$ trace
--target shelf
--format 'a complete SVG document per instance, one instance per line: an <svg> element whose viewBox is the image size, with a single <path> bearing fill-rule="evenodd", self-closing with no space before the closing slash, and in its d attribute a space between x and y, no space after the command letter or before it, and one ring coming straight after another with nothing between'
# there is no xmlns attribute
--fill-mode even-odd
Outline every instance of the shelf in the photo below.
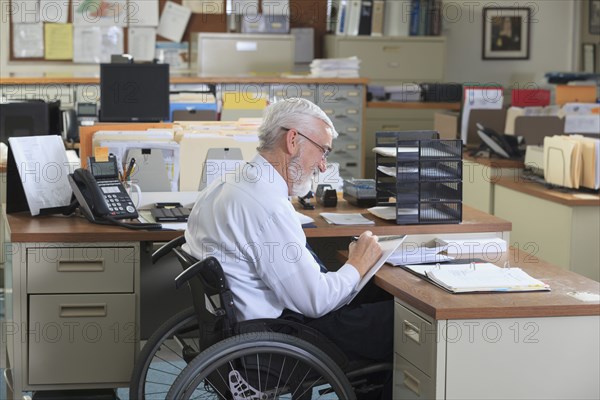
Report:
<svg viewBox="0 0 600 400"><path fill-rule="evenodd" d="M460 103L432 102L402 102L380 101L371 101L367 103L367 108L374 108L397 109L437 109L452 110L459 111L461 107Z"/></svg>

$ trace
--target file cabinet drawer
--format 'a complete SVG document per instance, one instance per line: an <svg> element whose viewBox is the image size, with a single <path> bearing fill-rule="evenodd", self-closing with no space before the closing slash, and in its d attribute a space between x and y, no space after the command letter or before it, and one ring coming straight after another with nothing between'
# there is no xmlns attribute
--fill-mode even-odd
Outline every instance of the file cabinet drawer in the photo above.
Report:
<svg viewBox="0 0 600 400"><path fill-rule="evenodd" d="M136 342L135 313L135 294L109 294L89 295L30 295L29 300L28 354L29 364L28 384L35 384L128 383L134 363Z"/></svg>
<svg viewBox="0 0 600 400"><path fill-rule="evenodd" d="M44 248L33 248L27 249L27 277L28 293L64 293L133 292L134 287L134 268L136 261L136 255L134 247L48 247Z"/></svg>
<svg viewBox="0 0 600 400"><path fill-rule="evenodd" d="M318 102L317 101L317 84L307 85L292 83L287 83L289 84L273 85L271 88L271 97L272 101L276 101L281 99L285 99L297 97L302 98L309 100L314 103Z"/></svg>
<svg viewBox="0 0 600 400"><path fill-rule="evenodd" d="M401 304L396 301L395 306L394 333L394 346L395 352L402 356L422 371L429 376L433 376L435 361L436 338L437 336L435 325L422 318Z"/></svg>
<svg viewBox="0 0 600 400"><path fill-rule="evenodd" d="M393 395L393 399L401 399L405 400L420 399L435 399L435 381L429 377L405 359L396 353L394 362Z"/></svg>

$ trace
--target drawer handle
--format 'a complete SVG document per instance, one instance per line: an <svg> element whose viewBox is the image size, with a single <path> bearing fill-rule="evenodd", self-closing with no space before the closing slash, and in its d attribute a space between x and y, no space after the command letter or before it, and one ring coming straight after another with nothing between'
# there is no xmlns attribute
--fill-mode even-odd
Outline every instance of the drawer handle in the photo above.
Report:
<svg viewBox="0 0 600 400"><path fill-rule="evenodd" d="M420 329L406 320L403 320L403 333L404 335L418 344L420 344Z"/></svg>
<svg viewBox="0 0 600 400"><path fill-rule="evenodd" d="M396 52L401 50L401 46L383 46L383 51L388 52Z"/></svg>
<svg viewBox="0 0 600 400"><path fill-rule="evenodd" d="M400 129L400 126L398 125L382 125L382 129L385 130L396 130Z"/></svg>
<svg viewBox="0 0 600 400"><path fill-rule="evenodd" d="M403 382L406 387L415 393L415 394L420 396L420 381L406 370L403 370L404 379Z"/></svg>
<svg viewBox="0 0 600 400"><path fill-rule="evenodd" d="M64 318L92 317L106 317L107 313L107 306L105 302L100 304L60 304L59 317Z"/></svg>
<svg viewBox="0 0 600 400"><path fill-rule="evenodd" d="M104 260L102 259L90 261L91 260L61 260L57 262L57 272L100 272L104 271Z"/></svg>
<svg viewBox="0 0 600 400"><path fill-rule="evenodd" d="M400 63L396 62L389 62L388 65L388 67L393 68L398 68L400 65Z"/></svg>

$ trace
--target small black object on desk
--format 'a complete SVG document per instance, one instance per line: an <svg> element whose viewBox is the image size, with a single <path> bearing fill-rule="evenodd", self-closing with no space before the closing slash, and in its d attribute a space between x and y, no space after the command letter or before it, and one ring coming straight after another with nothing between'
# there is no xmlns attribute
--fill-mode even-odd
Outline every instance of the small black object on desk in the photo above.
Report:
<svg viewBox="0 0 600 400"><path fill-rule="evenodd" d="M305 210L311 210L315 209L315 208L314 204L310 203L310 198L314 197L313 196L313 192L309 191L306 195L302 196L298 196L298 200Z"/></svg>
<svg viewBox="0 0 600 400"><path fill-rule="evenodd" d="M337 206L337 193L335 189L333 189L331 185L327 184L318 184L316 192L316 202L326 207L333 207Z"/></svg>

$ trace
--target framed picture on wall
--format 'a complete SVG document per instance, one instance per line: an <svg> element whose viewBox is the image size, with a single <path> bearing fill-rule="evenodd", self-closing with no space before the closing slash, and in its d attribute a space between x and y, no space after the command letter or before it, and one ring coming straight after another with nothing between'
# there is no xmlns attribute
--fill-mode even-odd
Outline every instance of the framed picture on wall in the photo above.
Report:
<svg viewBox="0 0 600 400"><path fill-rule="evenodd" d="M600 34L600 0L590 0L589 5L589 34Z"/></svg>
<svg viewBox="0 0 600 400"><path fill-rule="evenodd" d="M483 38L482 59L487 60L508 60L529 59L530 47L530 20L531 12L530 8L519 7L509 8L487 7L483 9Z"/></svg>

